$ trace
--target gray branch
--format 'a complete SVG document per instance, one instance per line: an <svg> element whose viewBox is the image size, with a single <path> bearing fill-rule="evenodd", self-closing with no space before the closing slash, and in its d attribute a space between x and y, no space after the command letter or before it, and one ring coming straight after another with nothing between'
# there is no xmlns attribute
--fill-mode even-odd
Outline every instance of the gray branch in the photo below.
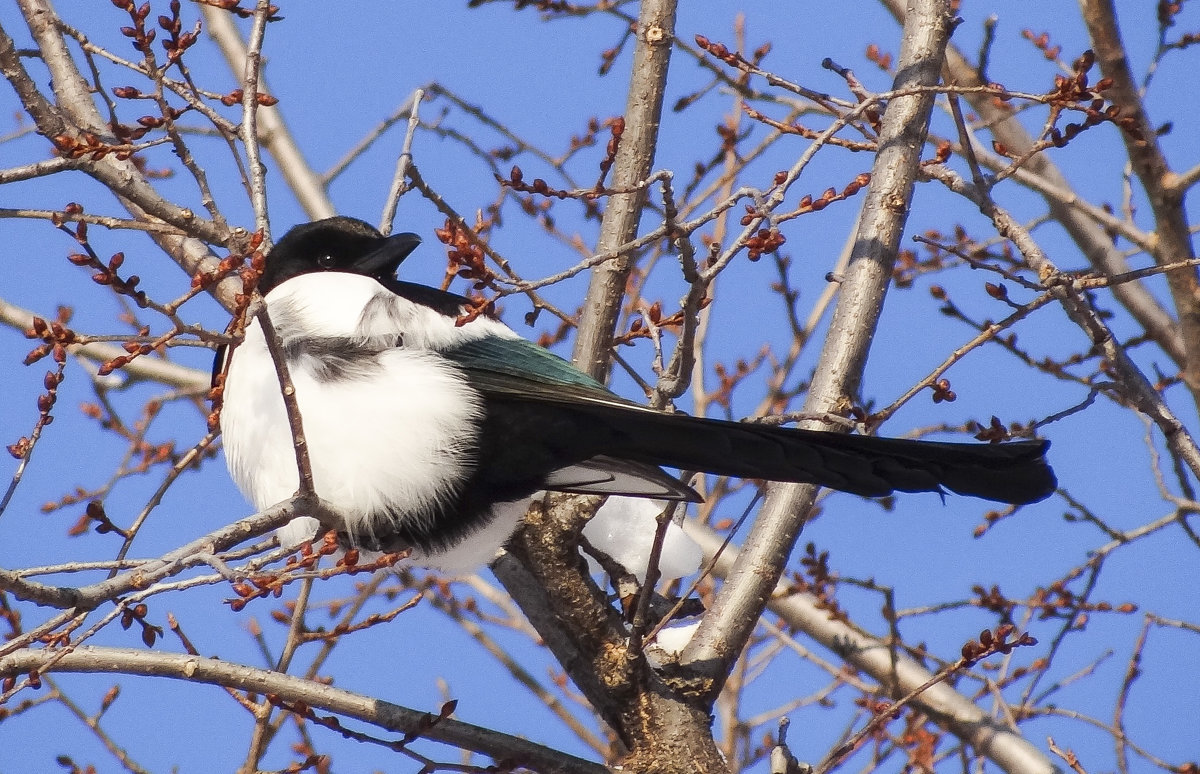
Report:
<svg viewBox="0 0 1200 774"><path fill-rule="evenodd" d="M185 391L203 393L209 389L210 376L206 372L153 357L137 357L120 369L120 374L131 380L156 382ZM68 353L98 363L102 363L129 354L121 347L101 342L68 346ZM34 315L27 310L0 299L0 323L22 331L31 329Z"/></svg>
<svg viewBox="0 0 1200 774"><path fill-rule="evenodd" d="M802 631L862 672L884 685L894 685L898 694L906 694L929 681L934 675L914 659L901 655L894 659L895 649L846 622L835 619L812 595L783 584L772 595L768 607L790 626ZM986 715L976 703L943 681L925 690L914 703L946 725L950 731L1009 774L1051 774L1059 770L1048 759L1017 731ZM684 525L686 533L700 544L707 560L711 560L723 543L723 537L707 526L689 519ZM727 546L717 560L712 572L719 577L728 577L737 563L738 551Z"/></svg>
<svg viewBox="0 0 1200 774"><path fill-rule="evenodd" d="M625 126L614 162L612 187L622 192L613 195L607 200L596 250L597 254L608 252L636 238L647 190L639 184L649 176L653 163L673 41L676 0L642 0L637 26L637 37L624 120ZM611 345L628 275L633 263L633 255L623 254L598 266L593 270L577 333L573 359L578 367L603 382L609 370Z"/></svg>
<svg viewBox="0 0 1200 774"><path fill-rule="evenodd" d="M46 649L20 650L0 658L0 675L19 675L33 670L59 672L114 674L119 673L184 680L194 683L205 683L262 695L270 694L358 720L392 732L412 735L491 757L495 761L507 761L547 774L605 774L609 770L599 764L572 756L526 740L449 718L437 719L434 715L291 675L193 655L117 648L81 647L69 652Z"/></svg>
<svg viewBox="0 0 1200 774"><path fill-rule="evenodd" d="M815 416L856 395L903 232L935 96L931 90L891 99L882 120L879 145L851 259L803 412ZM718 693L738 655L743 651L779 579L814 502L816 486L787 484L772 486L732 570L681 658L681 664L710 679L709 694ZM894 90L937 86L953 17L946 0L910 0L906 13Z"/></svg>
<svg viewBox="0 0 1200 774"><path fill-rule="evenodd" d="M257 110L257 132L259 141L275 161L279 172L309 217L315 220L333 216L335 212L320 175L312 169L283 119L279 106L260 106ZM208 33L221 50L231 70L235 73L243 73L248 49L230 13L207 5L199 5ZM270 93L264 74L260 73L258 79L259 91Z"/></svg>
<svg viewBox="0 0 1200 774"><path fill-rule="evenodd" d="M1127 273L1131 268L1122 252L1107 235L1103 226L1071 203L1068 198L1031 186L1036 191L1042 194L1051 215L1067 232L1093 267L1109 276ZM1186 354L1182 336L1177 324L1141 283L1123 283L1112 288L1113 294L1155 341L1180 366L1186 361ZM1026 154L1035 143L1015 112L998 107L990 94L966 91L962 95L980 117L980 123L987 126L995 139L1016 155ZM967 88L985 85L973 65L956 46L947 47L944 71L946 81ZM1046 153L1040 153L1030 158L1023 167L1025 173L1042 181L1057 192L1073 192L1073 188L1060 169ZM887 9L898 19L902 18L904 9L901 0L881 0ZM1024 177L1017 175L1015 179L1021 183Z"/></svg>

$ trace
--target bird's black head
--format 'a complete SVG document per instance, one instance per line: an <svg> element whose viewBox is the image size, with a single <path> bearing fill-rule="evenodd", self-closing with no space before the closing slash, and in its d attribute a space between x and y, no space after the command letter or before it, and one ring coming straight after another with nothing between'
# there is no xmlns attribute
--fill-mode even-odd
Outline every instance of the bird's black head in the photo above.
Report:
<svg viewBox="0 0 1200 774"><path fill-rule="evenodd" d="M368 223L354 218L338 216L292 227L274 246L266 258L266 264L258 286L259 291L264 295L288 279L312 272L333 271L359 274L383 280L392 278L401 262L418 246L421 240L415 233L401 233L386 237Z"/></svg>

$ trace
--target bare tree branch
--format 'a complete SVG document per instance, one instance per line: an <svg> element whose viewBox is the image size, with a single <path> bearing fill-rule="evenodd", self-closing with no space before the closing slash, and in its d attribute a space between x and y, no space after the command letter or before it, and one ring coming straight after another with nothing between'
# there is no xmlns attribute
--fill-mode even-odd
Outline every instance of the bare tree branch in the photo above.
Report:
<svg viewBox="0 0 1200 774"><path fill-rule="evenodd" d="M1071 205L1070 201L1047 191L1042 191L1051 214L1071 236L1083 254L1098 270L1111 275L1123 274L1130 270L1128 262L1099 224ZM1183 339L1177 324L1143 285L1132 283L1114 288L1113 293L1155 340L1181 366L1186 358ZM998 141L1017 155L1025 155L1035 142L1013 112L997 105L988 94L967 92L964 97ZM1023 182L1025 175L1041 177L1055 191L1073 191L1063 172L1047 154L1036 154L1025 163L1016 179ZM965 55L954 45L949 45L945 59L944 76L946 82L965 87L986 85ZM902 0L880 0L897 19L903 19L904 7Z"/></svg>
<svg viewBox="0 0 1200 774"><path fill-rule="evenodd" d="M183 390L199 393L207 392L210 380L208 373L165 360L148 357L141 357L130 361L120 372L131 380L144 380L164 384ZM99 343L68 346L70 353L97 363L103 363L127 354L126 350L118 346ZM34 313L0 299L0 323L23 332L32 328Z"/></svg>
<svg viewBox="0 0 1200 774"><path fill-rule="evenodd" d="M616 193L608 199L595 252L606 253L636 238L646 194L639 184L649 176L653 163L668 69L674 38L676 0L646 0L640 4L633 61L622 135L614 163L612 185L618 191L633 190L629 193ZM612 340L628 274L633 264L633 255L620 255L612 260L594 267L577 332L573 360L580 369L603 382L608 373Z"/></svg>
<svg viewBox="0 0 1200 774"><path fill-rule="evenodd" d="M1080 6L1102 73L1114 83L1107 93L1109 99L1120 108L1123 118L1136 122L1136 133L1128 130L1121 133L1135 174L1145 191L1154 215L1158 248L1152 256L1159 265L1195 258L1184 202L1185 192L1172 186L1174 176L1157 138L1157 129L1151 121L1133 78L1116 18L1116 9L1110 0L1081 0ZM1180 268L1167 273L1167 281L1175 304L1186 355L1181 365L1183 380L1191 392L1196 406L1200 410L1200 273L1195 269Z"/></svg>
<svg viewBox="0 0 1200 774"><path fill-rule="evenodd" d="M795 588L788 582L782 582L771 593L768 608L788 625L803 632L882 685L894 687L894 693L904 694L928 682L933 676L932 672L905 654L897 654L889 644L834 616L812 594ZM1052 774L1057 771L1053 764L1016 730L986 715L976 703L943 681L922 692L916 702L923 710L946 724L953 733L1009 774ZM719 554L724 538L709 527L687 519L684 530L703 547L706 561L716 560L712 571L719 577L727 578L738 561L738 550L727 546Z"/></svg>
<svg viewBox="0 0 1200 774"><path fill-rule="evenodd" d="M1118 376L1122 394L1158 426L1171 450L1191 471L1193 476L1200 480L1200 451L1183 422L1178 419L1165 400L1133 360L1100 315L1084 299L1081 292L1073 286L1071 279L1063 275L1022 226L1006 211L998 206L985 194L950 170L929 166L925 171L943 181L953 190L971 199L993 222L999 234L1011 240L1031 267L1035 269L1059 300L1067 314L1089 337L1113 366ZM1168 274L1191 270L1190 264L1168 272Z"/></svg>
<svg viewBox="0 0 1200 774"><path fill-rule="evenodd" d="M931 91L891 99L883 117L879 146L853 252L834 315L803 410L813 414L834 408L841 399L856 396L868 349L892 273L909 206L935 94ZM714 697L748 641L794 547L815 498L817 488L809 485L772 485L740 553L738 561L682 655L680 664L712 680L707 689ZM894 89L936 86L953 22L948 3L943 0L910 0L906 12Z"/></svg>
<svg viewBox="0 0 1200 774"><path fill-rule="evenodd" d="M19 0L19 5L42 54L42 59L51 72L58 110L47 110L49 102L43 99L28 99L30 93L38 90L16 56L11 37L0 27L0 66L19 93L26 97L25 107L38 126L39 133L51 139L61 134L76 138L84 131L104 136L109 134L104 120L92 101L88 85L78 71L63 38L56 15L48 0ZM193 211L183 209L162 198L132 161L118 159L114 153L99 159L80 160L77 168L101 182L126 202L141 212L171 224L183 231L215 244L225 245L231 235L211 221L198 217Z"/></svg>
<svg viewBox="0 0 1200 774"><path fill-rule="evenodd" d="M443 743L550 774L606 774L607 768L523 739L452 719L437 716L295 676L186 654L85 646L66 654L50 650L18 650L0 657L0 674L11 675L49 668L53 672L116 673L176 679L240 689L261 695L273 695L359 720L386 730Z"/></svg>
<svg viewBox="0 0 1200 774"><path fill-rule="evenodd" d="M258 139L274 159L279 172L309 217L314 220L330 217L336 212L330 200L323 179L312 169L283 118L281 108L277 106L259 106L256 112ZM209 34L218 45L233 72L244 72L247 58L247 48L229 12L201 3L200 8ZM264 74L258 73L258 86L262 92L271 93Z"/></svg>

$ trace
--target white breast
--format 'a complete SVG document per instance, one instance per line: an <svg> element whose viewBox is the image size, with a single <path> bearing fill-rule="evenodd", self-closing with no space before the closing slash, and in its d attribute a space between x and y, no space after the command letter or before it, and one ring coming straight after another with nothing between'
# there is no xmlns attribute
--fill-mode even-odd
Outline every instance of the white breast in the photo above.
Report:
<svg viewBox="0 0 1200 774"><path fill-rule="evenodd" d="M266 297L272 320L284 341L316 334L371 340L384 335L402 320L403 346L380 353L370 379L320 379L303 357L292 361L292 376L307 442L316 492L347 518L348 531L368 538L373 531L370 516L388 512L399 518L415 518L431 504L452 495L471 471L463 465L463 452L474 441L482 411L479 398L428 344L471 339L494 332L470 325L455 329L453 321L390 293L369 277L328 273L294 278L275 289ZM276 375L260 326L255 322L248 327L245 340L235 351L230 365L221 420L227 462L234 481L256 508L262 509L293 496L299 484L290 430Z"/></svg>

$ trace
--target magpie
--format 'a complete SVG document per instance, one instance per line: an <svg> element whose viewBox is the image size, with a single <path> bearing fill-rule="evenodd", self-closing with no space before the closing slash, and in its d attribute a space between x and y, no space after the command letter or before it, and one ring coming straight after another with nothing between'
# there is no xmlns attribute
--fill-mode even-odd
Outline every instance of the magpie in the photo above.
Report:
<svg viewBox="0 0 1200 774"><path fill-rule="evenodd" d="M293 227L268 253L258 286L282 345L307 441L316 493L343 516L348 544L372 550L411 546L413 563L449 570L475 568L490 561L515 530L533 495L546 490L696 502L700 495L659 466L744 478L816 484L872 498L903 492L951 492L1019 505L1044 499L1057 487L1046 458L1047 440L994 444L929 442L806 430L663 413L621 398L562 359L520 336L491 315L468 316L469 300L461 296L395 278L397 268L422 240L412 232L385 236L361 219L334 217ZM254 319L228 359L221 424L228 467L236 484L255 507L262 509L291 497L299 485L288 418L262 328ZM314 536L316 520L298 518L279 535L291 545Z"/></svg>

